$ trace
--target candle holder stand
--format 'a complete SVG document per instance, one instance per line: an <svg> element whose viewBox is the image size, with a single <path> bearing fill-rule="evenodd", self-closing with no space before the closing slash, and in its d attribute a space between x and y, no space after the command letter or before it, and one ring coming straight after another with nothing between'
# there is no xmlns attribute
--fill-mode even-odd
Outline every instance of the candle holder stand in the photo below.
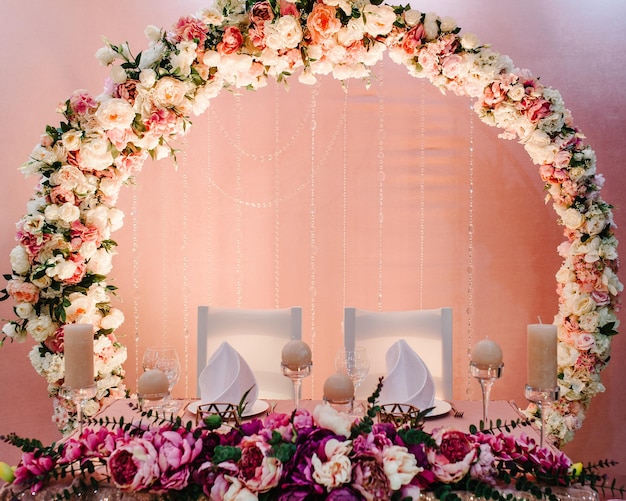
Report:
<svg viewBox="0 0 626 501"><path fill-rule="evenodd" d="M331 399L324 396L323 400L326 405L330 405L332 407L338 412L353 415L355 410L355 405L354 396L343 400Z"/></svg>
<svg viewBox="0 0 626 501"><path fill-rule="evenodd" d="M488 419L488 412L491 389L495 381L501 377L504 364L492 365L478 365L471 361L470 366L471 375L479 381L482 393L482 398L483 422L487 427Z"/></svg>
<svg viewBox="0 0 626 501"><path fill-rule="evenodd" d="M59 395L65 399L73 402L76 408L76 421L78 425L79 434L82 434L83 426L83 409L86 402L97 395L97 385L93 384L88 386L80 388L74 388L63 386L59 389Z"/></svg>
<svg viewBox="0 0 626 501"><path fill-rule="evenodd" d="M558 399L559 393L558 387L549 389L536 388L526 385L525 388L525 398L539 407L540 413L540 447L544 447L545 439L545 418L546 410L551 407L552 403Z"/></svg>
<svg viewBox="0 0 626 501"><path fill-rule="evenodd" d="M283 363L281 363L282 374L292 380L294 391L294 401L295 409L299 409L301 397L301 391L302 379L312 374L312 362L311 362L303 366L295 368L294 367L290 367Z"/></svg>

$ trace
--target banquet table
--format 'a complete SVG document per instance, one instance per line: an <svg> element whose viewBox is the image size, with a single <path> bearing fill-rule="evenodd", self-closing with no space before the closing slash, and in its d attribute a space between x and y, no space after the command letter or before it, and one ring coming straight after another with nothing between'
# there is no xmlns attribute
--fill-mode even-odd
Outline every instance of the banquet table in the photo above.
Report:
<svg viewBox="0 0 626 501"><path fill-rule="evenodd" d="M451 402L453 408L462 413L462 417L455 417L455 413L450 411L425 420L424 430L430 432L441 427L452 428L468 432L470 425L478 425L482 416L482 401L469 401L463 400ZM103 501L130 500L149 501L161 499L158 495L142 492L138 493L121 491L113 486L100 485L97 490L83 494L80 498L90 501ZM118 420L123 417L125 423L140 418L137 408L137 400L133 398L111 400L95 417L105 420ZM10 486L5 486L0 489L0 501L25 500L47 501L57 499L62 490L68 486L69 481L48 486L36 494L21 492L17 495L11 491ZM494 424L497 419L505 423L525 418L513 401L492 401L489 406L490 418ZM598 501L600 498L596 492L588 488L569 487L555 491L561 500L578 501ZM261 418L270 412L279 413L290 413L294 410L293 401L283 400L266 400L268 405L266 410L250 418L257 417ZM184 422L191 421L195 423L196 415L189 410L189 405L196 399L177 399L178 409L176 413ZM533 425L516 427L508 432L517 436L525 434L539 442L540 433ZM318 400L301 400L300 407L311 411L322 402ZM421 501L432 501L436 499L430 492L421 495ZM475 497L469 493L465 496L461 495L462 501L476 501ZM527 493L515 493L519 498L536 499Z"/></svg>

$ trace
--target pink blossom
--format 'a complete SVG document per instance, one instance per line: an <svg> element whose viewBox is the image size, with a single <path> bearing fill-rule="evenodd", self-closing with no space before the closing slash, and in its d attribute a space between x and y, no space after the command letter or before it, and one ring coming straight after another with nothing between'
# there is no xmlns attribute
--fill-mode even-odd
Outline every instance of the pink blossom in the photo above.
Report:
<svg viewBox="0 0 626 501"><path fill-rule="evenodd" d="M13 279L8 281L6 289L7 293L12 297L15 302L20 303L24 302L27 303L34 304L38 302L40 289L32 283Z"/></svg>
<svg viewBox="0 0 626 501"><path fill-rule="evenodd" d="M279 484L282 471L282 465L277 458L269 456L270 446L263 440L261 436L255 436L245 437L240 444L242 455L238 463L239 472L238 477L245 485L249 489L254 492L265 492Z"/></svg>
<svg viewBox="0 0 626 501"><path fill-rule="evenodd" d="M37 454L33 452L27 452L22 455L20 463L15 470L15 484L28 484L35 481L37 477L41 478L31 486L31 491L35 493L39 491L43 485L43 478L55 468L55 462L49 455Z"/></svg>
<svg viewBox="0 0 626 501"><path fill-rule="evenodd" d="M222 41L217 44L217 50L220 54L225 55L235 53L241 46L243 42L243 37L239 29L235 26L228 25L225 30L222 39Z"/></svg>
<svg viewBox="0 0 626 501"><path fill-rule="evenodd" d="M117 486L124 490L144 490L149 488L160 478L160 471L158 463L158 454L154 446L149 440L142 438L134 438L129 442L122 445L115 450L110 457L108 463L109 471L114 482Z"/></svg>
<svg viewBox="0 0 626 501"><path fill-rule="evenodd" d="M427 458L437 479L445 483L452 483L460 481L469 472L471 464L475 461L477 454L476 446L469 441L468 437L465 433L455 430L448 430L443 428L433 432L433 437L437 443L438 448L434 448L428 447L426 451Z"/></svg>
<svg viewBox="0 0 626 501"><path fill-rule="evenodd" d="M95 110L97 107L97 101L85 90L76 90L70 98L70 106L74 113L80 115L84 115L91 111Z"/></svg>
<svg viewBox="0 0 626 501"><path fill-rule="evenodd" d="M198 45L202 45L206 39L206 35L208 28L206 24L200 20L189 16L179 19L174 28L175 41L191 41L198 40Z"/></svg>

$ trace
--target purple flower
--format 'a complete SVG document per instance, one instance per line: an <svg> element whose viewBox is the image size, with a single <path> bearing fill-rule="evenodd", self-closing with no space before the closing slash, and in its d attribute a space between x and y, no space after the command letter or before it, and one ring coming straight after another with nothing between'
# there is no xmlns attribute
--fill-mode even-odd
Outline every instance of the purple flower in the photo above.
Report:
<svg viewBox="0 0 626 501"><path fill-rule="evenodd" d="M331 490L326 497L326 501L361 501L364 499L359 492L351 488L346 486L347 487L342 487ZM382 498L375 498L383 501L390 498L384 497Z"/></svg>
<svg viewBox="0 0 626 501"><path fill-rule="evenodd" d="M375 500L385 501L390 498L390 484L382 463L373 458L361 458L353 462L352 475L352 482L353 486L362 496L366 501L377 501Z"/></svg>

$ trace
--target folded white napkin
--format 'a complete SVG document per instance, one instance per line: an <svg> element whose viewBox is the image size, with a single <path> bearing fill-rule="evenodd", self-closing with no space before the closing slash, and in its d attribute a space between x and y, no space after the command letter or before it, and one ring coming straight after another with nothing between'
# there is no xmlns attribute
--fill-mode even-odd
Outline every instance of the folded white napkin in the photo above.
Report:
<svg viewBox="0 0 626 501"><path fill-rule="evenodd" d="M216 402L238 404L246 391L252 388L246 399L247 408L251 408L258 398L258 388L254 374L244 359L229 343L223 342L212 355L199 376L200 395L202 403L212 403Z"/></svg>
<svg viewBox="0 0 626 501"><path fill-rule="evenodd" d="M393 344L386 353L387 376L384 378L383 385L379 400L381 404L399 403L412 405L422 410L433 406L435 395L435 386L432 376L425 363L405 341L401 339Z"/></svg>

